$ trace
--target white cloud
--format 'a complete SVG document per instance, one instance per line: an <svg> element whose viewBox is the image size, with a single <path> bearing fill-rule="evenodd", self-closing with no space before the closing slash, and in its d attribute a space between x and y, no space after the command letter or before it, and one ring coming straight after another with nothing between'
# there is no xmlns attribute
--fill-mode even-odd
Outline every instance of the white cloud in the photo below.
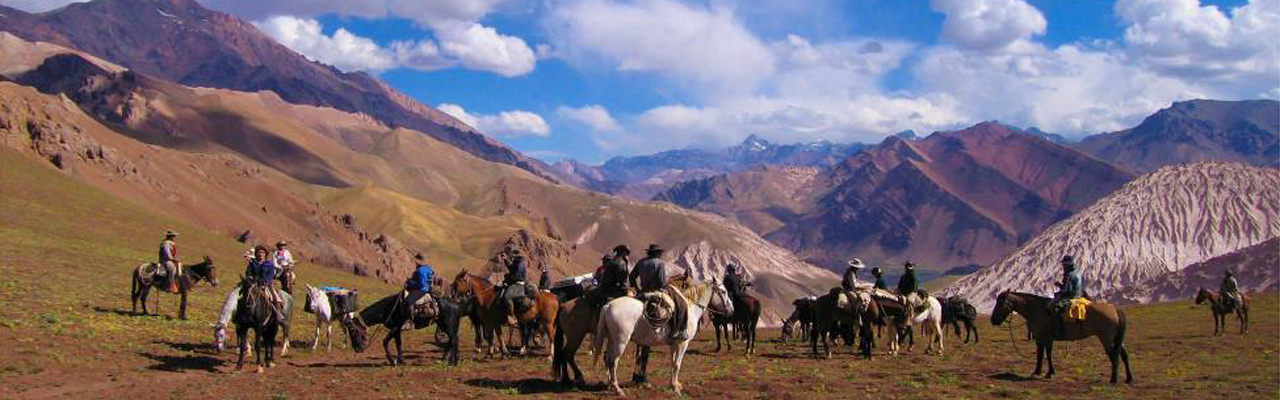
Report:
<svg viewBox="0 0 1280 400"><path fill-rule="evenodd" d="M468 125L482 132L510 137L529 136L545 137L550 135L550 128L543 118L536 113L520 110L504 111L494 115L474 114L467 111L458 104L438 104L437 109L458 119Z"/></svg>
<svg viewBox="0 0 1280 400"><path fill-rule="evenodd" d="M607 109L600 105L590 105L579 108L563 107L558 108L557 114L564 118L571 120L584 125L596 132L615 132L621 129L618 123L611 115Z"/></svg>
<svg viewBox="0 0 1280 400"><path fill-rule="evenodd" d="M704 8L669 0L642 0L635 2L621 2L610 0L581 0L572 2L552 11L548 23L556 53L569 60L581 64L599 61L619 71L654 72L694 86L698 89L716 92L748 92L774 71L774 57L766 45L756 37L726 8Z"/></svg>
<svg viewBox="0 0 1280 400"><path fill-rule="evenodd" d="M1046 32L1047 23L1043 15L1034 7L1021 0L932 0L931 5L933 9L946 15L942 29L942 38L963 49L976 50L999 50L1028 40L1034 35L1042 35Z"/></svg>
<svg viewBox="0 0 1280 400"><path fill-rule="evenodd" d="M535 53L521 38L499 34L495 29L475 23L461 22L439 23L435 31L444 53L458 60L461 65L471 69L491 71L507 77L523 75L533 71L536 61Z"/></svg>
<svg viewBox="0 0 1280 400"><path fill-rule="evenodd" d="M47 11L64 6L69 4L86 2L90 0L4 0L1 4L10 7L28 12L35 13Z"/></svg>
<svg viewBox="0 0 1280 400"><path fill-rule="evenodd" d="M318 21L287 16L275 16L255 24L261 31L287 47L305 55L314 60L329 64L346 71L357 70L365 70L378 71L390 68L396 65L395 56L389 51L380 47L372 40L354 35L344 29L337 30L332 36L324 35Z"/></svg>
<svg viewBox="0 0 1280 400"><path fill-rule="evenodd" d="M1198 0L1121 0L1115 4L1115 12L1130 25L1125 29L1124 40L1130 50L1139 61L1169 75L1197 79L1244 81L1252 85L1265 82L1269 87L1260 88L1261 93L1280 84L1280 17L1280 0L1252 0L1247 4L1230 10L1229 15L1215 6L1201 6Z"/></svg>

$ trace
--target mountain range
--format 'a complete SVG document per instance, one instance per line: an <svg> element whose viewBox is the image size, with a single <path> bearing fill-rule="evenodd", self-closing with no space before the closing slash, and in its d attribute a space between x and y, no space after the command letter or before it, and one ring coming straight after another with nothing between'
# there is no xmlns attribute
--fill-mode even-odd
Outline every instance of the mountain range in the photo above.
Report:
<svg viewBox="0 0 1280 400"><path fill-rule="evenodd" d="M1017 250L978 272L953 283L943 294L964 296L981 309L990 310L997 294L1005 290L1025 291L1045 295L1053 293L1061 276L1060 257L1073 254L1084 277L1087 291L1096 300L1124 302L1127 289L1128 301L1147 301L1159 295L1139 288L1154 289L1158 282L1170 280L1170 274L1179 274L1194 264L1266 242L1280 233L1280 171L1231 163L1213 162L1168 166L1137 179L1068 219L1056 224ZM1163 293L1186 294L1180 289ZM1253 287L1256 283L1248 280L1246 287ZM1275 270L1276 264L1261 267ZM1276 247L1260 250L1275 252Z"/></svg>
<svg viewBox="0 0 1280 400"><path fill-rule="evenodd" d="M1094 156L1140 174L1152 171L1163 166L1203 161L1230 161L1259 166L1280 167L1280 102L1272 100L1222 101L1206 100L1194 100L1176 103L1148 117L1138 125L1126 130L1090 136L1079 143L1078 147Z"/></svg>

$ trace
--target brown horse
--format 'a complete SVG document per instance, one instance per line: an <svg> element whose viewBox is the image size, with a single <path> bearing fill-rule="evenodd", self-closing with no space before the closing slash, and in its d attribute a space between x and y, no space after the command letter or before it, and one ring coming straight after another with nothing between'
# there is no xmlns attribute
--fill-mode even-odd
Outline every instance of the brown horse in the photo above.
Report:
<svg viewBox="0 0 1280 400"><path fill-rule="evenodd" d="M1234 312L1240 324L1240 334L1244 334L1248 332L1248 297L1242 293L1240 295L1240 300L1239 304L1226 304L1225 300L1221 294L1217 292L1212 292L1203 288L1199 288L1195 300L1195 304L1202 304L1207 301L1210 305L1210 309L1214 319L1214 337L1226 332L1226 324L1227 316Z"/></svg>
<svg viewBox="0 0 1280 400"><path fill-rule="evenodd" d="M506 322L505 305L497 299L495 287L486 279L471 275L464 269L455 278L452 286L453 296L458 297L474 296L476 301L476 311L481 323L485 340L489 346L487 356L491 356L494 350L498 350L500 355L507 355L507 349L501 338L501 329ZM539 291L536 296L534 306L517 315L517 325L510 327L515 330L527 323L536 322L541 330L548 333L551 337L555 337L555 324L559 305L556 297L553 293ZM519 354L524 354L528 346L531 335L522 330L522 347ZM554 358L554 347L549 357Z"/></svg>
<svg viewBox="0 0 1280 400"><path fill-rule="evenodd" d="M551 379L566 385L575 384L580 386L585 384L585 379L576 362L576 355L587 335L595 333L601 307L597 302L604 301L594 293L588 293L583 296L565 302L559 305L558 313L555 319L556 332L553 336ZM570 367L575 377L570 382L569 371Z"/></svg>
<svg viewBox="0 0 1280 400"><path fill-rule="evenodd" d="M1001 325L1011 313L1016 312L1025 319L1037 342L1037 364L1032 376L1039 376L1043 359L1048 358L1048 371L1045 375L1045 379L1050 379L1055 372L1052 356L1053 341L1076 341L1096 336L1104 347L1111 364L1110 383L1116 383L1119 361L1123 360L1126 374L1126 383L1132 383L1133 379L1130 369L1127 351L1124 345L1124 340L1127 324L1125 313L1119 308L1112 305L1094 302L1088 306L1084 321L1063 321L1060 337L1054 338L1052 318L1061 318L1050 314L1048 306L1053 299L1029 294L1006 291L998 295L995 307L991 319L993 325Z"/></svg>
<svg viewBox="0 0 1280 400"><path fill-rule="evenodd" d="M734 311L729 321L741 332L746 342L746 350L745 354L750 355L755 354L756 331L761 313L761 304L757 299L749 295L744 295L734 302Z"/></svg>
<svg viewBox="0 0 1280 400"><path fill-rule="evenodd" d="M206 280L214 287L218 287L218 280L216 274L216 269L213 260L206 255L201 263L181 266L184 271L178 278L177 285L181 298L179 314L179 318L183 320L187 319L188 292L192 289L202 280ZM144 315L149 315L150 311L147 307L147 298L152 287L163 288L167 286L169 277L161 278L157 277L157 271L165 267L155 263L145 263L140 265L132 271L132 284L131 288L132 310L136 314L139 301L141 301Z"/></svg>
<svg viewBox="0 0 1280 400"><path fill-rule="evenodd" d="M831 337L837 335L844 335L856 328L859 339L859 351L864 358L871 359L875 336L872 325L882 325L890 321L879 303L874 301L864 304L854 304L848 308L839 307L839 297L842 292L839 288L835 288L825 295L819 297L811 303L812 311L814 318L810 333L811 353L816 358L825 353L826 358L831 358ZM819 353L818 345L821 340L824 353ZM852 346L852 341L846 337L846 343ZM851 298L850 302L859 301Z"/></svg>

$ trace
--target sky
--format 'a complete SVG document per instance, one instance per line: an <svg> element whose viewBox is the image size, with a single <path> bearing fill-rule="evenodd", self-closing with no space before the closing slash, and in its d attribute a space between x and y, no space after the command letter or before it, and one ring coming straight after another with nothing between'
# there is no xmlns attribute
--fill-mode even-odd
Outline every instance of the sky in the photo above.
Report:
<svg viewBox="0 0 1280 400"><path fill-rule="evenodd" d="M1230 100L1280 97L1280 0L636 0L200 0L205 6L240 16L285 45L312 59L349 71L365 71L529 155L549 161L571 158L595 164L613 157L692 147L716 148L735 144L752 134L777 142L874 142L907 128L921 133L963 128L988 119L1074 137L1129 128L1172 102L1198 98ZM0 0L27 11L42 11L65 5L68 0Z"/></svg>

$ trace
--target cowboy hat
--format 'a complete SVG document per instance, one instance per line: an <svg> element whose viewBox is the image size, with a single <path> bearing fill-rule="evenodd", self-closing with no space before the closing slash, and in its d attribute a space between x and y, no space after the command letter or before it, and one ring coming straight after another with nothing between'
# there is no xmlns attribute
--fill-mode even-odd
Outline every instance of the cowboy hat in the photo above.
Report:
<svg viewBox="0 0 1280 400"><path fill-rule="evenodd" d="M904 268L908 270L913 270L915 266L915 264L909 261L908 261L904 263Z"/></svg>
<svg viewBox="0 0 1280 400"><path fill-rule="evenodd" d="M659 245L655 244L650 244L646 250L646 252L651 253L660 253L664 251Z"/></svg>
<svg viewBox="0 0 1280 400"><path fill-rule="evenodd" d="M174 237L178 236L178 233L176 231L172 230L166 230L165 235L167 237Z"/></svg>
<svg viewBox="0 0 1280 400"><path fill-rule="evenodd" d="M848 266L849 266L856 269L860 269L865 267L861 260L857 258L854 258L847 262Z"/></svg>
<svg viewBox="0 0 1280 400"><path fill-rule="evenodd" d="M288 245L287 241L281 240L276 243L276 246L286 246Z"/></svg>
<svg viewBox="0 0 1280 400"><path fill-rule="evenodd" d="M1069 255L1064 255L1060 261L1062 264L1074 266L1075 265L1074 258L1073 256Z"/></svg>
<svg viewBox="0 0 1280 400"><path fill-rule="evenodd" d="M425 260L425 255L421 253L418 253L414 255L414 259L419 260Z"/></svg>
<svg viewBox="0 0 1280 400"><path fill-rule="evenodd" d="M629 254L632 252L631 251L628 246L624 245L618 245L613 248L613 252L618 253Z"/></svg>

